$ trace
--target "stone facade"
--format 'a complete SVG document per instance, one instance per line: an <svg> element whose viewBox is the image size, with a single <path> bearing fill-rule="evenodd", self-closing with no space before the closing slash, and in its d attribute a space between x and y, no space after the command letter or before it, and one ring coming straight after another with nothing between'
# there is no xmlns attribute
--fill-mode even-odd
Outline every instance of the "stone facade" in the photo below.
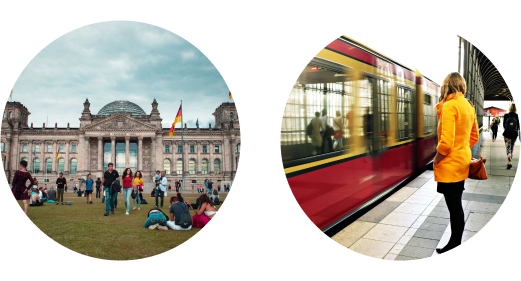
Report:
<svg viewBox="0 0 521 281"><path fill-rule="evenodd" d="M63 173L68 181L80 182L90 173L94 177L101 177L106 168L104 164L109 162L116 163L116 143L125 144L125 167L129 167L130 155L129 146L130 142L137 143L137 167L132 169L142 171L145 182L151 181L156 170L166 170L169 181L182 178L182 172L178 173L177 163L183 156L178 150L182 143L182 132L184 141L184 165L185 189L191 188L191 183L204 184L204 179L211 179L215 182L222 181L229 182L234 180L240 155L240 127L234 103L223 103L214 112L216 126L212 128L188 128L184 123L184 130L176 129L172 138L168 134L170 128L162 128L160 114L157 108L157 103L154 98L150 115L146 115L142 109L127 101L118 101L105 106L98 115L91 115L89 100L85 101L79 128L59 127L56 123L53 129L44 126L37 128L27 124L30 113L20 102L7 102L2 122L1 136L2 148L1 154L4 170L9 183L18 167L21 159L26 158L28 163L28 171L33 173L35 161L40 161L39 170L35 175L41 184L46 177L52 186L59 173L59 162L63 162ZM104 145L110 143L110 159L105 159ZM47 159L52 159L52 170L45 173ZM119 109L127 105L131 105L133 112ZM54 161L59 147L63 147L58 156L58 161ZM76 173L72 168L76 164ZM119 106L111 106L115 103ZM179 161L179 167L183 163Z"/></svg>

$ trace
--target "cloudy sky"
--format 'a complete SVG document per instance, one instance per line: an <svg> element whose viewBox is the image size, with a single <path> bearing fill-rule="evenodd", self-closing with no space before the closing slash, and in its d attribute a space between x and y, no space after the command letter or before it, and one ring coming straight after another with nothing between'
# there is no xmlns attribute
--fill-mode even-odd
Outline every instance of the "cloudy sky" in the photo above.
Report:
<svg viewBox="0 0 521 281"><path fill-rule="evenodd" d="M106 22L91 25L74 30L57 39L36 55L23 71L13 88L13 101L19 101L26 106L31 113L29 123L33 122L35 127L41 127L48 117L49 125L53 127L56 121L59 127L66 127L68 122L73 127L78 127L85 99L89 98L91 114L96 114L105 105L116 100L126 100L136 103L149 115L152 109L151 102L156 98L164 127L170 127L176 115L181 100L183 100L183 118L189 127L194 127L197 117L201 127L207 127L209 122L214 125L213 111L223 102L234 101L228 99L228 87L216 68L204 54L184 39L169 31L147 24L131 22Z"/></svg>

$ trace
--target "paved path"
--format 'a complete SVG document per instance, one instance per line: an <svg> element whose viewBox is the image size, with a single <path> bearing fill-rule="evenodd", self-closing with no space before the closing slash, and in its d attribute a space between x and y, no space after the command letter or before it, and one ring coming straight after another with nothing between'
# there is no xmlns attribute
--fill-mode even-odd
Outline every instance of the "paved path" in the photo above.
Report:
<svg viewBox="0 0 521 281"><path fill-rule="evenodd" d="M444 247L450 237L449 213L442 195L436 192L437 184L434 180L434 171L427 171L335 235L332 239L354 251L372 257L391 260L411 260L424 258L436 255L435 248ZM499 132L497 142L492 142L490 133L485 132L482 153L483 157L487 159L486 165L488 180L482 181L467 179L462 199L466 222L463 237L463 243L473 236L484 227L499 209L511 187L518 165L520 145L517 141L514 150L513 169L506 170L507 159L503 138Z"/></svg>

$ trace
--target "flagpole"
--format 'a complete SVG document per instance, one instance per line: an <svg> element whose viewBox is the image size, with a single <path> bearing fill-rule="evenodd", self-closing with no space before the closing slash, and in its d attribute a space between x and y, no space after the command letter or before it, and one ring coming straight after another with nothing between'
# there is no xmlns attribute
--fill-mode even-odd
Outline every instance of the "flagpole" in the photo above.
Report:
<svg viewBox="0 0 521 281"><path fill-rule="evenodd" d="M182 186L182 190L184 190L185 184L185 173L184 169L185 165L184 158L185 151L184 142L184 131L183 114L182 103L182 99L181 102L181 118L182 136Z"/></svg>

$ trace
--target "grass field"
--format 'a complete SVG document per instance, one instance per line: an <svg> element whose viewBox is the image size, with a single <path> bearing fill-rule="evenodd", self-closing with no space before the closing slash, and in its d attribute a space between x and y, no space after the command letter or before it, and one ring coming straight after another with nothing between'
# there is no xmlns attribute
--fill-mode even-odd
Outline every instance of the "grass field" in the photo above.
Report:
<svg viewBox="0 0 521 281"><path fill-rule="evenodd" d="M172 249L186 241L201 230L195 227L188 231L175 231L170 229L166 231L145 229L144 225L149 210L155 207L155 199L149 196L143 196L149 204L141 206L141 210L132 211L133 205L131 201L130 215L125 215L125 206L122 193L118 195L117 209L114 215L104 216L105 210L105 203L101 203L101 199L96 199L93 193L93 204L86 204L86 199L78 196L74 193L69 192L64 195L64 201L74 201L73 205L56 205L56 203L46 203L39 207L29 207L28 216L37 227L55 241L72 250L85 255L97 258L115 260L125 260L138 259L153 256ZM169 192L165 200L162 211L169 216L170 196L174 194ZM200 194L182 193L183 199L194 203ZM220 200L224 201L227 193L220 193ZM22 209L23 209L22 201L18 201ZM217 205L217 210L223 205ZM189 212L194 215L195 210Z"/></svg>

